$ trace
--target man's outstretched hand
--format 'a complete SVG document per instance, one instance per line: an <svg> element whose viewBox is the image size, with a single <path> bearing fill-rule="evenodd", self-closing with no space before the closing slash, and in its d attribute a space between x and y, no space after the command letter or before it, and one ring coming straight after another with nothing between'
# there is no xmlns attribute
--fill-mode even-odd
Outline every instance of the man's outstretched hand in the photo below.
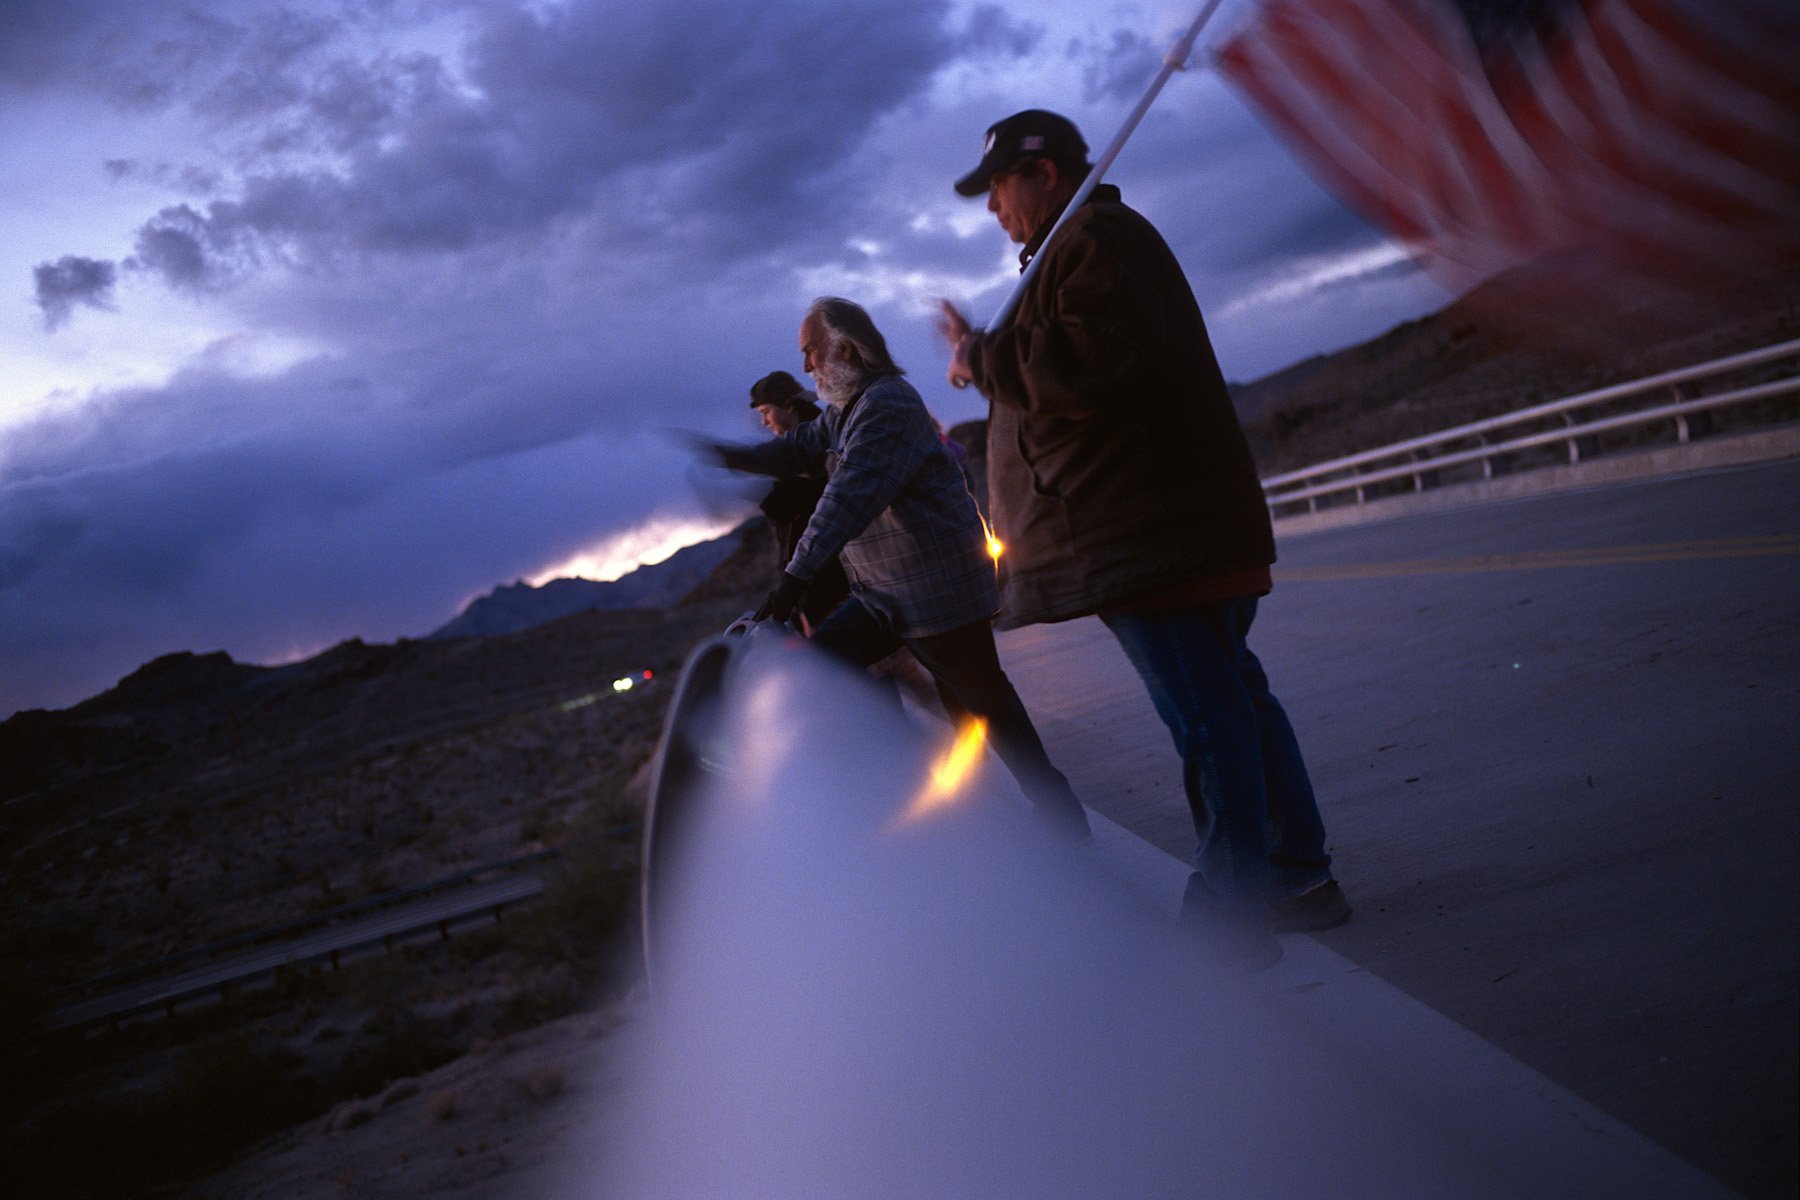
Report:
<svg viewBox="0 0 1800 1200"><path fill-rule="evenodd" d="M751 620L759 622L768 618L783 624L787 623L798 606L809 584L783 571L780 583L763 602Z"/></svg>
<svg viewBox="0 0 1800 1200"><path fill-rule="evenodd" d="M969 362L969 350L978 332L969 320L949 300L941 300L937 328L951 347L951 359L947 374L948 381L957 388L965 388L974 381Z"/></svg>
<svg viewBox="0 0 1800 1200"><path fill-rule="evenodd" d="M696 457L712 465L735 470L743 470L743 447L718 440L697 432L681 429L668 429L666 433Z"/></svg>

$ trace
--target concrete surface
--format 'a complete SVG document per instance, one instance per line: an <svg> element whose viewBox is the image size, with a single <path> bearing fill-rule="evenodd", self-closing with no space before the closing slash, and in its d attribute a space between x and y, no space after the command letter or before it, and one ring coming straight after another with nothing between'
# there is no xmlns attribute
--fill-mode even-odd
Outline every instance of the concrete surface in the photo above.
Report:
<svg viewBox="0 0 1800 1200"><path fill-rule="evenodd" d="M1532 1069L1310 937L1285 934L1283 961L1251 980L1281 1009L1359 1068L1370 1087L1401 1098L1410 1110L1428 1115L1439 1137L1521 1171L1538 1193L1598 1198L1721 1200L1734 1194L1719 1182ZM1189 870L1182 860L1154 847L1100 814L1090 814L1095 834L1091 852L1103 867L1156 909L1174 918L1179 912Z"/></svg>
<svg viewBox="0 0 1800 1200"><path fill-rule="evenodd" d="M1278 580L1250 639L1300 731L1356 919L1322 944L1750 1197L1795 1195L1800 1092L1800 790L1794 767L1800 755L1800 463L1785 462L1521 499L1282 538ZM1172 855L1188 855L1194 843L1173 753L1133 672L1096 620L1007 632L1001 651L1054 756L1090 806Z"/></svg>

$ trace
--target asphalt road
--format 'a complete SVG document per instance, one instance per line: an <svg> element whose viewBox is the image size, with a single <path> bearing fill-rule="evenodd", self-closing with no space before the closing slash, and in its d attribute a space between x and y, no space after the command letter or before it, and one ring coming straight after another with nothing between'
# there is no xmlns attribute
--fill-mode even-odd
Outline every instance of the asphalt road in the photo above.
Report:
<svg viewBox="0 0 1800 1200"><path fill-rule="evenodd" d="M1302 738L1355 919L1322 943L1750 1197L1795 1195L1800 1082L1800 731L1800 464L1787 462L1496 503L1282 539L1277 579L1251 638ZM1194 843L1172 751L1135 677L1102 627L1091 619L1003 634L1003 655L1053 754L1089 805L1166 851L1186 856Z"/></svg>

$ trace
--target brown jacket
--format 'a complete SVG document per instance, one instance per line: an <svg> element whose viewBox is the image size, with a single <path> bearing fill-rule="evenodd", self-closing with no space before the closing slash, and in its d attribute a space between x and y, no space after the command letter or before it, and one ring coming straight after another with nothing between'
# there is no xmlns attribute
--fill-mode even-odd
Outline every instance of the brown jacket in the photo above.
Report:
<svg viewBox="0 0 1800 1200"><path fill-rule="evenodd" d="M1267 565L1275 560L1270 522L1258 478L1198 307L1177 260L1148 220L1121 203L1117 188L1102 184L1054 240L1011 325L980 337L969 358L976 385L992 403L988 432L990 506L996 532L1005 545L1002 623L1010 626L1067 619L1120 605L1147 594Z"/></svg>

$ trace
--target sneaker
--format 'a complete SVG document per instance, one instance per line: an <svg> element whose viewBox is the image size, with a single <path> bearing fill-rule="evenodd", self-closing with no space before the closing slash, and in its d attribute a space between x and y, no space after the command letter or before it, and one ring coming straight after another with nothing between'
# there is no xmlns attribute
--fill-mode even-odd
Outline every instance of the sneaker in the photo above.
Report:
<svg viewBox="0 0 1800 1200"><path fill-rule="evenodd" d="M1316 932L1336 928L1349 920L1353 911L1336 880L1329 880L1298 895L1270 902L1270 926L1276 932Z"/></svg>

